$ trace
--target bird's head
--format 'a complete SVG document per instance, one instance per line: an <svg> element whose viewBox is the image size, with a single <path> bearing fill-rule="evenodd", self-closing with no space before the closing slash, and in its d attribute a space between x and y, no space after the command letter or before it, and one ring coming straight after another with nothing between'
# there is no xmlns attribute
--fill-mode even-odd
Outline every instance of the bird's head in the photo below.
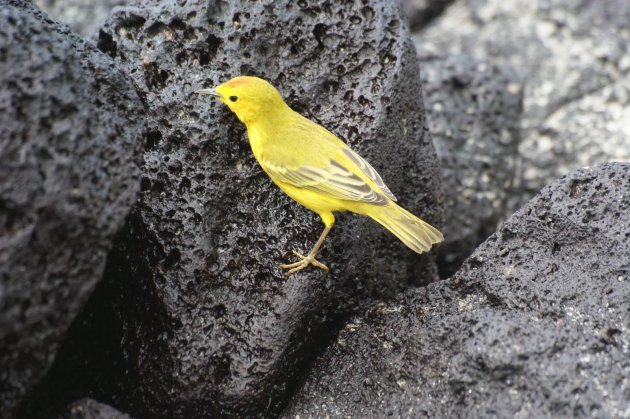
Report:
<svg viewBox="0 0 630 419"><path fill-rule="evenodd" d="M206 94L214 96L229 107L230 111L234 112L241 122L248 124L272 114L287 107L280 94L271 84L264 80L256 77L246 76L238 76L218 86L214 89L203 89L193 92L199 94Z"/></svg>

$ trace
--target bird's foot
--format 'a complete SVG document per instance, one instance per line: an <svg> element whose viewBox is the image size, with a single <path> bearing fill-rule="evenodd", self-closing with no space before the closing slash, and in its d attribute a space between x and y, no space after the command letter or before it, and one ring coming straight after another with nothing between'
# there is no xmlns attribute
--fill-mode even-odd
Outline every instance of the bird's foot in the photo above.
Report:
<svg viewBox="0 0 630 419"><path fill-rule="evenodd" d="M313 265L322 269L327 272L330 271L328 267L315 259L315 257L311 255L305 256L294 250L293 249L293 254L299 257L301 260L297 262L290 264L283 264L279 266L283 269L288 269L287 275L291 275L309 266L309 265Z"/></svg>

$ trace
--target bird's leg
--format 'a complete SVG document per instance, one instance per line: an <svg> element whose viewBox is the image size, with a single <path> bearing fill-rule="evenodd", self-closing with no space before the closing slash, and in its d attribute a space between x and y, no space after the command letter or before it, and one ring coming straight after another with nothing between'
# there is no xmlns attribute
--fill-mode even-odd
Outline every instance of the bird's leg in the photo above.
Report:
<svg viewBox="0 0 630 419"><path fill-rule="evenodd" d="M288 269L287 275L290 275L303 269L307 267L311 264L324 270L328 272L329 268L325 265L315 259L315 257L332 227L326 227L316 243L313 248L307 256L305 256L294 250L292 252L302 260L295 263L289 264L284 264L279 266L283 269Z"/></svg>

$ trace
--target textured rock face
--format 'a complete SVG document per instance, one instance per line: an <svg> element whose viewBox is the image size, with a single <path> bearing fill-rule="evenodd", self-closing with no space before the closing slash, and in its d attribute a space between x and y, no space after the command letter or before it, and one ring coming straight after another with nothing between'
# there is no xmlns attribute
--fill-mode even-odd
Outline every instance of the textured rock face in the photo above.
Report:
<svg viewBox="0 0 630 419"><path fill-rule="evenodd" d="M425 91L425 102L427 109L427 120L441 164L442 179L445 196L445 242L438 250L440 275L443 279L453 274L480 243L496 230L499 223L512 213L514 188L519 182L520 176L519 163L520 119L522 108L522 86L513 73L506 68L476 61L465 56L452 56L420 50L419 55L422 66L421 74Z"/></svg>
<svg viewBox="0 0 630 419"><path fill-rule="evenodd" d="M114 7L126 4L128 0L102 0L96 1L88 0L32 0L35 4L51 16L60 21L66 23L75 31L83 36L88 36L97 32L100 27L105 21Z"/></svg>
<svg viewBox="0 0 630 419"><path fill-rule="evenodd" d="M72 403L62 417L64 419L132 419L129 415L124 414L107 405L88 398L85 398Z"/></svg>
<svg viewBox="0 0 630 419"><path fill-rule="evenodd" d="M623 0L606 0L594 2L578 0L549 1L509 0L462 0L451 5L442 16L417 35L417 42L424 48L433 47L436 51L470 55L482 61L509 65L526 83L524 97L523 140L520 147L523 158L523 197L528 198L552 179L576 168L614 160L630 160L630 60L627 52L630 48L630 2Z"/></svg>
<svg viewBox="0 0 630 419"><path fill-rule="evenodd" d="M139 188L138 162L141 140L143 106L130 81L116 69L111 59L86 43L66 27L54 23L27 2L0 1L0 393L1 417L9 417L25 393L45 374L71 322L99 280L115 233L122 226Z"/></svg>
<svg viewBox="0 0 630 419"><path fill-rule="evenodd" d="M389 295L412 282L429 282L437 276L432 256L418 257L376 224L358 216L341 215L319 259L331 266L330 275L311 268L287 279L277 265L291 259L290 249L306 250L314 243L324 226L316 215L296 205L273 185L253 160L243 127L223 105L190 93L196 88L213 86L238 74L258 74L276 85L292 107L336 132L374 165L406 208L439 226L442 219L438 164L424 120L416 53L396 7L387 2L369 4L324 2L316 6L304 1L265 2L177 2L141 1L114 13L96 40L100 49L111 55L133 78L151 108L140 199L110 257L106 275L114 318L120 325L125 376L115 394L98 397L137 417L201 417L271 415L280 409L301 371L333 334L338 321L369 295Z"/></svg>
<svg viewBox="0 0 630 419"><path fill-rule="evenodd" d="M395 301L377 306L347 325L316 365L283 417L322 417L326 415L366 417L400 416L459 417L624 417L630 414L630 332L630 164L617 163L577 171L551 184L513 216L479 248L451 280L432 284L424 289L413 290Z"/></svg>
<svg viewBox="0 0 630 419"><path fill-rule="evenodd" d="M438 255L441 273L446 276L511 207L514 178L525 196L568 168L614 158L628 158L628 3L624 0L582 1L408 0L406 6L417 9L422 80L427 86L428 124L424 119L415 57L397 10L387 2L342 2L139 1L115 13L93 40L130 74L150 109L148 134L139 141L141 107L132 85L105 58L65 28L48 21L25 2L0 2L0 417L128 417L150 418L271 416L298 417L464 417L630 417L630 248L630 165L613 164L576 172L550 185L491 236L450 280L400 293L408 282L421 286L436 277L432 258L418 258L372 221L342 214L321 253L332 274L310 269L286 280L277 265L291 259L290 249L309 250L322 228L319 218L286 198L262 173L251 156L242 125L221 105L189 93L242 73L263 76L279 87L291 106L339 134L376 167L404 206L436 225L445 217L447 242ZM80 13L97 11L120 1L35 0L85 34L94 32ZM137 174L132 161L141 143L146 145L141 197L108 255L112 239L132 201ZM520 122L524 130L525 183L519 185L515 157ZM438 169L426 126L434 133L442 170L447 215L442 217ZM519 86L525 81L525 118L520 121ZM105 280L91 293L101 273L106 253ZM372 306L371 296L389 301Z"/></svg>

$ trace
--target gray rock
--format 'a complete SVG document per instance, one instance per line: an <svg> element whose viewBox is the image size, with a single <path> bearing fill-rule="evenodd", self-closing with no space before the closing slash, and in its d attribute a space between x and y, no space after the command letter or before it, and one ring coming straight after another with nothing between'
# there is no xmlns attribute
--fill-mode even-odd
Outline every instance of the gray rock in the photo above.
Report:
<svg viewBox="0 0 630 419"><path fill-rule="evenodd" d="M431 284L423 289L414 289L390 303L377 305L348 324L318 361L282 418L337 417L627 417L630 413L630 194L630 164L615 163L576 171L550 185L514 215L478 249L451 280Z"/></svg>
<svg viewBox="0 0 630 419"><path fill-rule="evenodd" d="M420 29L424 27L434 19L441 15L448 6L454 2L454 0L401 0L403 11L409 22L409 25L412 31Z"/></svg>
<svg viewBox="0 0 630 419"><path fill-rule="evenodd" d="M132 419L129 415L123 413L105 404L89 398L84 398L73 403L68 407L66 413L59 419Z"/></svg>
<svg viewBox="0 0 630 419"><path fill-rule="evenodd" d="M440 274L442 278L448 277L458 270L462 263L474 250L482 242L495 231L499 223L512 213L513 189L519 183L520 171L518 147L520 139L520 118L522 111L522 87L514 73L504 67L476 61L466 56L452 56L420 50L419 55L422 66L422 79L424 88L428 123L440 161L445 200L446 222L444 229L445 242L438 250Z"/></svg>
<svg viewBox="0 0 630 419"><path fill-rule="evenodd" d="M94 34L105 21L114 7L126 4L129 0L101 0L97 1L89 0L34 0L35 4L51 16L56 19L67 24L76 32L85 37Z"/></svg>
<svg viewBox="0 0 630 419"><path fill-rule="evenodd" d="M70 324L100 279L115 232L120 228L136 197L139 186L138 162L141 143L143 106L129 79L116 69L114 62L64 26L57 24L25 1L0 1L0 393L1 417L11 417L19 401L47 371Z"/></svg>
<svg viewBox="0 0 630 419"><path fill-rule="evenodd" d="M627 52L630 48L630 2L623 0L605 0L594 2L578 0L548 0L533 2L526 0L462 0L455 3L439 18L417 35L416 40L422 47L455 54L467 54L479 60L510 66L526 84L524 96L523 137L520 148L523 159L523 197L527 199L551 180L576 168L614 160L629 161L630 156L630 57Z"/></svg>
<svg viewBox="0 0 630 419"><path fill-rule="evenodd" d="M255 74L266 78L279 88L291 106L340 135L373 164L405 207L439 227L442 216L438 162L425 125L416 53L397 7L386 1L369 5L286 1L271 3L190 1L186 2L141 1L114 13L96 40L100 48L116 59L134 79L151 109L140 200L110 255L106 276L114 297L109 301L123 332L121 353L125 355L123 388L113 397L123 410L140 417L268 416L280 410L301 372L335 332L338 321L372 295L390 295L411 283L434 281L437 274L432 254L419 257L370 219L342 214L319 258L331 267L330 274L311 268L287 279L278 265L291 259L290 249L306 250L315 242L323 227L317 216L294 203L270 182L253 158L242 126L224 106L207 98L190 94L195 88L212 86L239 74Z"/></svg>

